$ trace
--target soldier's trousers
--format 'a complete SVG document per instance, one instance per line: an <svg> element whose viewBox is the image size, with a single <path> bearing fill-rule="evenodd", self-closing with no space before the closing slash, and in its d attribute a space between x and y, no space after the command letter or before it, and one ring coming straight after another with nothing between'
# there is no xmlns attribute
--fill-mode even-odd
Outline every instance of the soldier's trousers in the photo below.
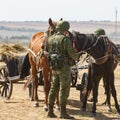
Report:
<svg viewBox="0 0 120 120"><path fill-rule="evenodd" d="M48 104L53 105L56 97L59 91L60 106L61 105L66 104L67 102L68 96L69 98L70 86L70 67L65 67L61 70L55 71L52 72L52 75L51 86L48 98Z"/></svg>

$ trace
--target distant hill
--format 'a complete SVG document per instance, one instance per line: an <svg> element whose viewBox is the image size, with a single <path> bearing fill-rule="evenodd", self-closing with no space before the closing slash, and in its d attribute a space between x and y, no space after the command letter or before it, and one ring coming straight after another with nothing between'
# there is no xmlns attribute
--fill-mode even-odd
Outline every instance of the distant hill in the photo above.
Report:
<svg viewBox="0 0 120 120"><path fill-rule="evenodd" d="M28 44L28 43L30 39L33 34L39 31L43 31L44 32L46 31L48 26L48 22L38 21L33 21L17 22L10 22L2 21L4 22L0 22L0 42L23 42L23 44ZM116 24L115 22L105 21L69 21L71 26L70 31L74 30L83 33L93 33L96 29L101 28L105 29L106 33L110 38L112 41L118 44L119 43L120 45L120 22L117 23L117 36L116 34L116 30L115 26Z"/></svg>

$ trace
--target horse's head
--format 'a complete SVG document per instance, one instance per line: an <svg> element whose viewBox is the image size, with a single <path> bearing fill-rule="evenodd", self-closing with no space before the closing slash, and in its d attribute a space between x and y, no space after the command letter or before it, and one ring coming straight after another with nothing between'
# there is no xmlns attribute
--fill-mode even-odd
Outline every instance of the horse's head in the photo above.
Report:
<svg viewBox="0 0 120 120"><path fill-rule="evenodd" d="M79 33L74 31L72 32L68 31L68 35L72 43L72 45L75 51L77 52L81 51L77 48L79 48L77 44L77 38Z"/></svg>
<svg viewBox="0 0 120 120"><path fill-rule="evenodd" d="M56 31L56 25L57 23L53 21L52 20L50 17L48 21L49 25L47 32L48 36L49 36L53 35Z"/></svg>
<svg viewBox="0 0 120 120"><path fill-rule="evenodd" d="M48 36L50 36L57 32L56 28L57 22L51 20L53 19L49 18L48 22L49 24L47 32ZM62 18L59 20L64 20Z"/></svg>

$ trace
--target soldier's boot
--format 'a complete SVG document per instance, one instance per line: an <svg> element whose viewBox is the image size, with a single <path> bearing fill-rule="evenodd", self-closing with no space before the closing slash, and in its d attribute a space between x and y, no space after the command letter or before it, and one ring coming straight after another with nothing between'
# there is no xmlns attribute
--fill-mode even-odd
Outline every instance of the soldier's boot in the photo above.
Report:
<svg viewBox="0 0 120 120"><path fill-rule="evenodd" d="M48 115L47 116L51 118L53 118L58 117L54 114L53 109L53 105L48 105Z"/></svg>
<svg viewBox="0 0 120 120"><path fill-rule="evenodd" d="M66 111L66 105L61 105L60 110L60 118L63 119L74 119L74 117L70 116Z"/></svg>

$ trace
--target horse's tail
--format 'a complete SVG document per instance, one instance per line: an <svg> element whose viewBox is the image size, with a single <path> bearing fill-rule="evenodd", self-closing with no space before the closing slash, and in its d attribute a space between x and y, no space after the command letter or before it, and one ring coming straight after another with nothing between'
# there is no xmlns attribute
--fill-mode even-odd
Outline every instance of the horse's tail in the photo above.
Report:
<svg viewBox="0 0 120 120"><path fill-rule="evenodd" d="M31 74L27 79L26 83L24 84L23 88L24 92L29 86L30 85L33 78L33 76Z"/></svg>

